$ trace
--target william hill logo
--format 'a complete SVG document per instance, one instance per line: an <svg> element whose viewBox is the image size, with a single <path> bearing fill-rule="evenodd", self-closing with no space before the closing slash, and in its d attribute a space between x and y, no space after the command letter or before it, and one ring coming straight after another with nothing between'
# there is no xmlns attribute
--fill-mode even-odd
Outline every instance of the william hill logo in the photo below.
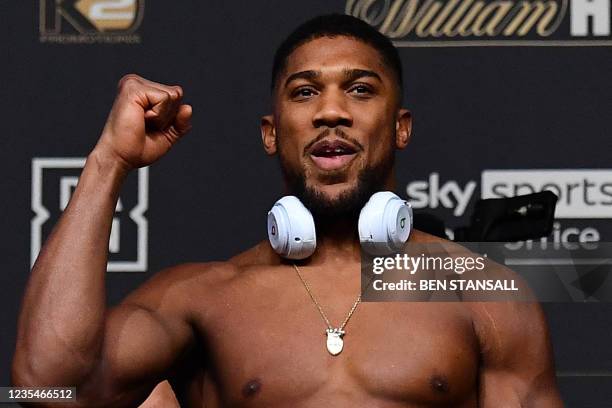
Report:
<svg viewBox="0 0 612 408"><path fill-rule="evenodd" d="M140 37L136 31L141 24L144 12L144 0L40 0L40 19L39 26L41 42L54 43L140 43Z"/></svg>
<svg viewBox="0 0 612 408"><path fill-rule="evenodd" d="M347 0L345 12L361 19L376 27L399 47L462 46L612 46L612 38L610 34L611 18L610 14L611 0L410 0Z"/></svg>

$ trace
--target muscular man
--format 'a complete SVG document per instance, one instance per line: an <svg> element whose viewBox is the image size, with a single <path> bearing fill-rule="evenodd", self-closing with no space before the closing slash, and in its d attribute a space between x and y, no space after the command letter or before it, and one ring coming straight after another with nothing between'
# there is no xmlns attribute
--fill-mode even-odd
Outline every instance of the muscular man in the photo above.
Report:
<svg viewBox="0 0 612 408"><path fill-rule="evenodd" d="M130 75L120 80L118 95L100 139L90 155L70 204L45 245L33 269L24 300L13 367L14 384L24 386L63 385L77 387L78 407L133 407L144 401L156 384L168 378L183 407L324 407L560 407L545 319L537 303L429 303L407 302L359 304L347 324L344 351L333 357L325 347L325 325L302 280L335 327L346 318L360 291L360 247L357 231L357 214L372 193L394 188L393 162L396 150L406 148L411 134L411 114L401 107L401 68L397 52L386 38L366 24L349 16L327 16L308 21L289 36L277 51L273 71L273 113L260 120L265 153L279 156L288 192L297 195L313 213L317 231L317 248L312 256L294 266L274 253L267 240L225 262L181 265L160 272L113 309L106 309L104 279L111 222L119 190L128 171L156 162L190 129L191 107L182 103L183 90ZM438 238L413 230L411 243L440 242Z"/></svg>

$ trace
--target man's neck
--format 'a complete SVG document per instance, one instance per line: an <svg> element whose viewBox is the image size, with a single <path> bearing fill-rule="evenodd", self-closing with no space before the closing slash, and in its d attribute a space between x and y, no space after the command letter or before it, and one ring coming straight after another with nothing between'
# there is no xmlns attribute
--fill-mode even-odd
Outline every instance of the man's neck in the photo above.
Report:
<svg viewBox="0 0 612 408"><path fill-rule="evenodd" d="M317 244L317 249L311 258L309 263L313 265L320 264L332 264L336 263L341 264L345 264L348 262L360 262L360 245L357 226L357 220L352 217L335 217L328 219L316 218Z"/></svg>

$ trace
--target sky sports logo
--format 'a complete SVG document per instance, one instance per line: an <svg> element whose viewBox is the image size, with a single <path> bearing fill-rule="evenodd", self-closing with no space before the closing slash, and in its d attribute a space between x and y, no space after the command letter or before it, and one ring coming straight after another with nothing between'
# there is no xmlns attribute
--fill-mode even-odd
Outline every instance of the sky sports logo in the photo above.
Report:
<svg viewBox="0 0 612 408"><path fill-rule="evenodd" d="M500 198L528 194L545 190L553 191L559 198L554 216L558 219L612 219L612 169L593 169L589 170L575 169L545 170L524 169L520 170L484 170L481 175L481 187L480 198ZM450 209L455 217L462 217L472 202L476 200L477 181L469 180L463 183L453 180L443 180L438 172L432 172L426 180L414 180L407 185L406 191L413 208Z"/></svg>
<svg viewBox="0 0 612 408"><path fill-rule="evenodd" d="M595 219L612 218L612 170L575 170L565 169L563 170L486 170L482 172L481 199L496 198L528 194L545 190L555 193L558 197L555 215L556 219Z"/></svg>

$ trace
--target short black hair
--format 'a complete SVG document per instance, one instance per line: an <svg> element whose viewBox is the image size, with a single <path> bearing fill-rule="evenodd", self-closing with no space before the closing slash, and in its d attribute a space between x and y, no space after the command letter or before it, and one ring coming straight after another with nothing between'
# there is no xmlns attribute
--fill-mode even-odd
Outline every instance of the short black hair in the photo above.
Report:
<svg viewBox="0 0 612 408"><path fill-rule="evenodd" d="M281 44L277 49L274 56L271 81L271 89L274 90L278 78L286 67L287 59L293 51L302 45L312 40L324 37L346 36L363 42L375 48L381 56L383 63L391 69L396 76L400 100L403 92L403 82L401 61L397 49L387 37L362 20L349 15L339 14L329 14L313 18L298 26Z"/></svg>

